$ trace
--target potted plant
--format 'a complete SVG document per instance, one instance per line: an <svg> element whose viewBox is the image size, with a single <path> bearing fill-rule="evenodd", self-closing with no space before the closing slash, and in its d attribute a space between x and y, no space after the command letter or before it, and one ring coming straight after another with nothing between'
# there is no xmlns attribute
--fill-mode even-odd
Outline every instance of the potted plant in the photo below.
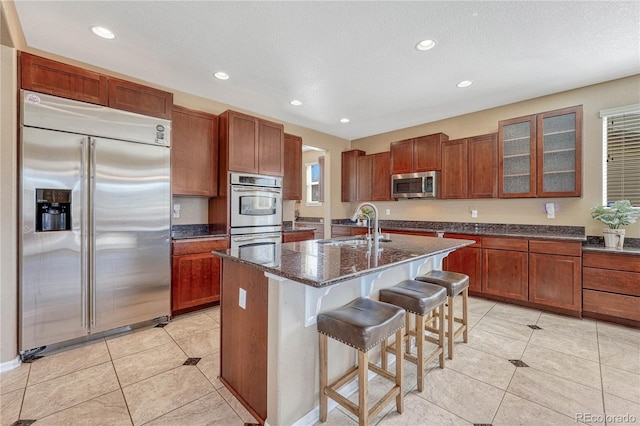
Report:
<svg viewBox="0 0 640 426"><path fill-rule="evenodd" d="M591 211L592 218L601 222L608 227L603 229L605 245L607 247L623 248L625 230L619 227L635 223L636 219L640 217L640 209L632 207L630 200L618 200L607 206L600 206L594 207Z"/></svg>

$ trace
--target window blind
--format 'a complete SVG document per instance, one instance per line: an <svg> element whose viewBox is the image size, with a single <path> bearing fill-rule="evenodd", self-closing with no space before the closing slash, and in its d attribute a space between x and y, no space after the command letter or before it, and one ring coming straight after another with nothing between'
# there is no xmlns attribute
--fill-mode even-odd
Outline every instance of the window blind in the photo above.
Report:
<svg viewBox="0 0 640 426"><path fill-rule="evenodd" d="M640 112L630 112L618 115L606 117L606 194L607 203L623 199L629 199L634 206L640 206Z"/></svg>

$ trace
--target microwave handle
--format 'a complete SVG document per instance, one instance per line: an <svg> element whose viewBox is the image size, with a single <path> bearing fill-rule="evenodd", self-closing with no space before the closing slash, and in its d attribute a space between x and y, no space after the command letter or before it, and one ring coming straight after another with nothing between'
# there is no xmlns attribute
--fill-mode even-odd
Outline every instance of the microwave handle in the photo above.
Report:
<svg viewBox="0 0 640 426"><path fill-rule="evenodd" d="M257 188L248 189L250 188L233 188L233 191L238 192L265 192L277 194L281 194L281 190L276 190L265 188L255 189Z"/></svg>
<svg viewBox="0 0 640 426"><path fill-rule="evenodd" d="M279 240L281 239L280 235L267 236L263 235L253 235L251 236L233 237L232 240L236 242L247 241L249 241L259 239L274 239Z"/></svg>

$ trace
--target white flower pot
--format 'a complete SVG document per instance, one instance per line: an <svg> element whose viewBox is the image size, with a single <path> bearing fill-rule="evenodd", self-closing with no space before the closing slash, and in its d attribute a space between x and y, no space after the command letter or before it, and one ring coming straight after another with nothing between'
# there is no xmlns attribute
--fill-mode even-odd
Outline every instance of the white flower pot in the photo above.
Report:
<svg viewBox="0 0 640 426"><path fill-rule="evenodd" d="M623 249L625 231L624 229L617 229L603 228L605 247L610 247L612 248Z"/></svg>

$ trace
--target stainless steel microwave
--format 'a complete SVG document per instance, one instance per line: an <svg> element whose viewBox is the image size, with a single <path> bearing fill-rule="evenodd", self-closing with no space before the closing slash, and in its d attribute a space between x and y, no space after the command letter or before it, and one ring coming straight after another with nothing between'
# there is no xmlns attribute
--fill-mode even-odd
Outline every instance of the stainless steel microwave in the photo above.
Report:
<svg viewBox="0 0 640 426"><path fill-rule="evenodd" d="M401 174L396 174L391 176L391 198L437 198L438 193L437 186L439 172L433 171L425 172Z"/></svg>

